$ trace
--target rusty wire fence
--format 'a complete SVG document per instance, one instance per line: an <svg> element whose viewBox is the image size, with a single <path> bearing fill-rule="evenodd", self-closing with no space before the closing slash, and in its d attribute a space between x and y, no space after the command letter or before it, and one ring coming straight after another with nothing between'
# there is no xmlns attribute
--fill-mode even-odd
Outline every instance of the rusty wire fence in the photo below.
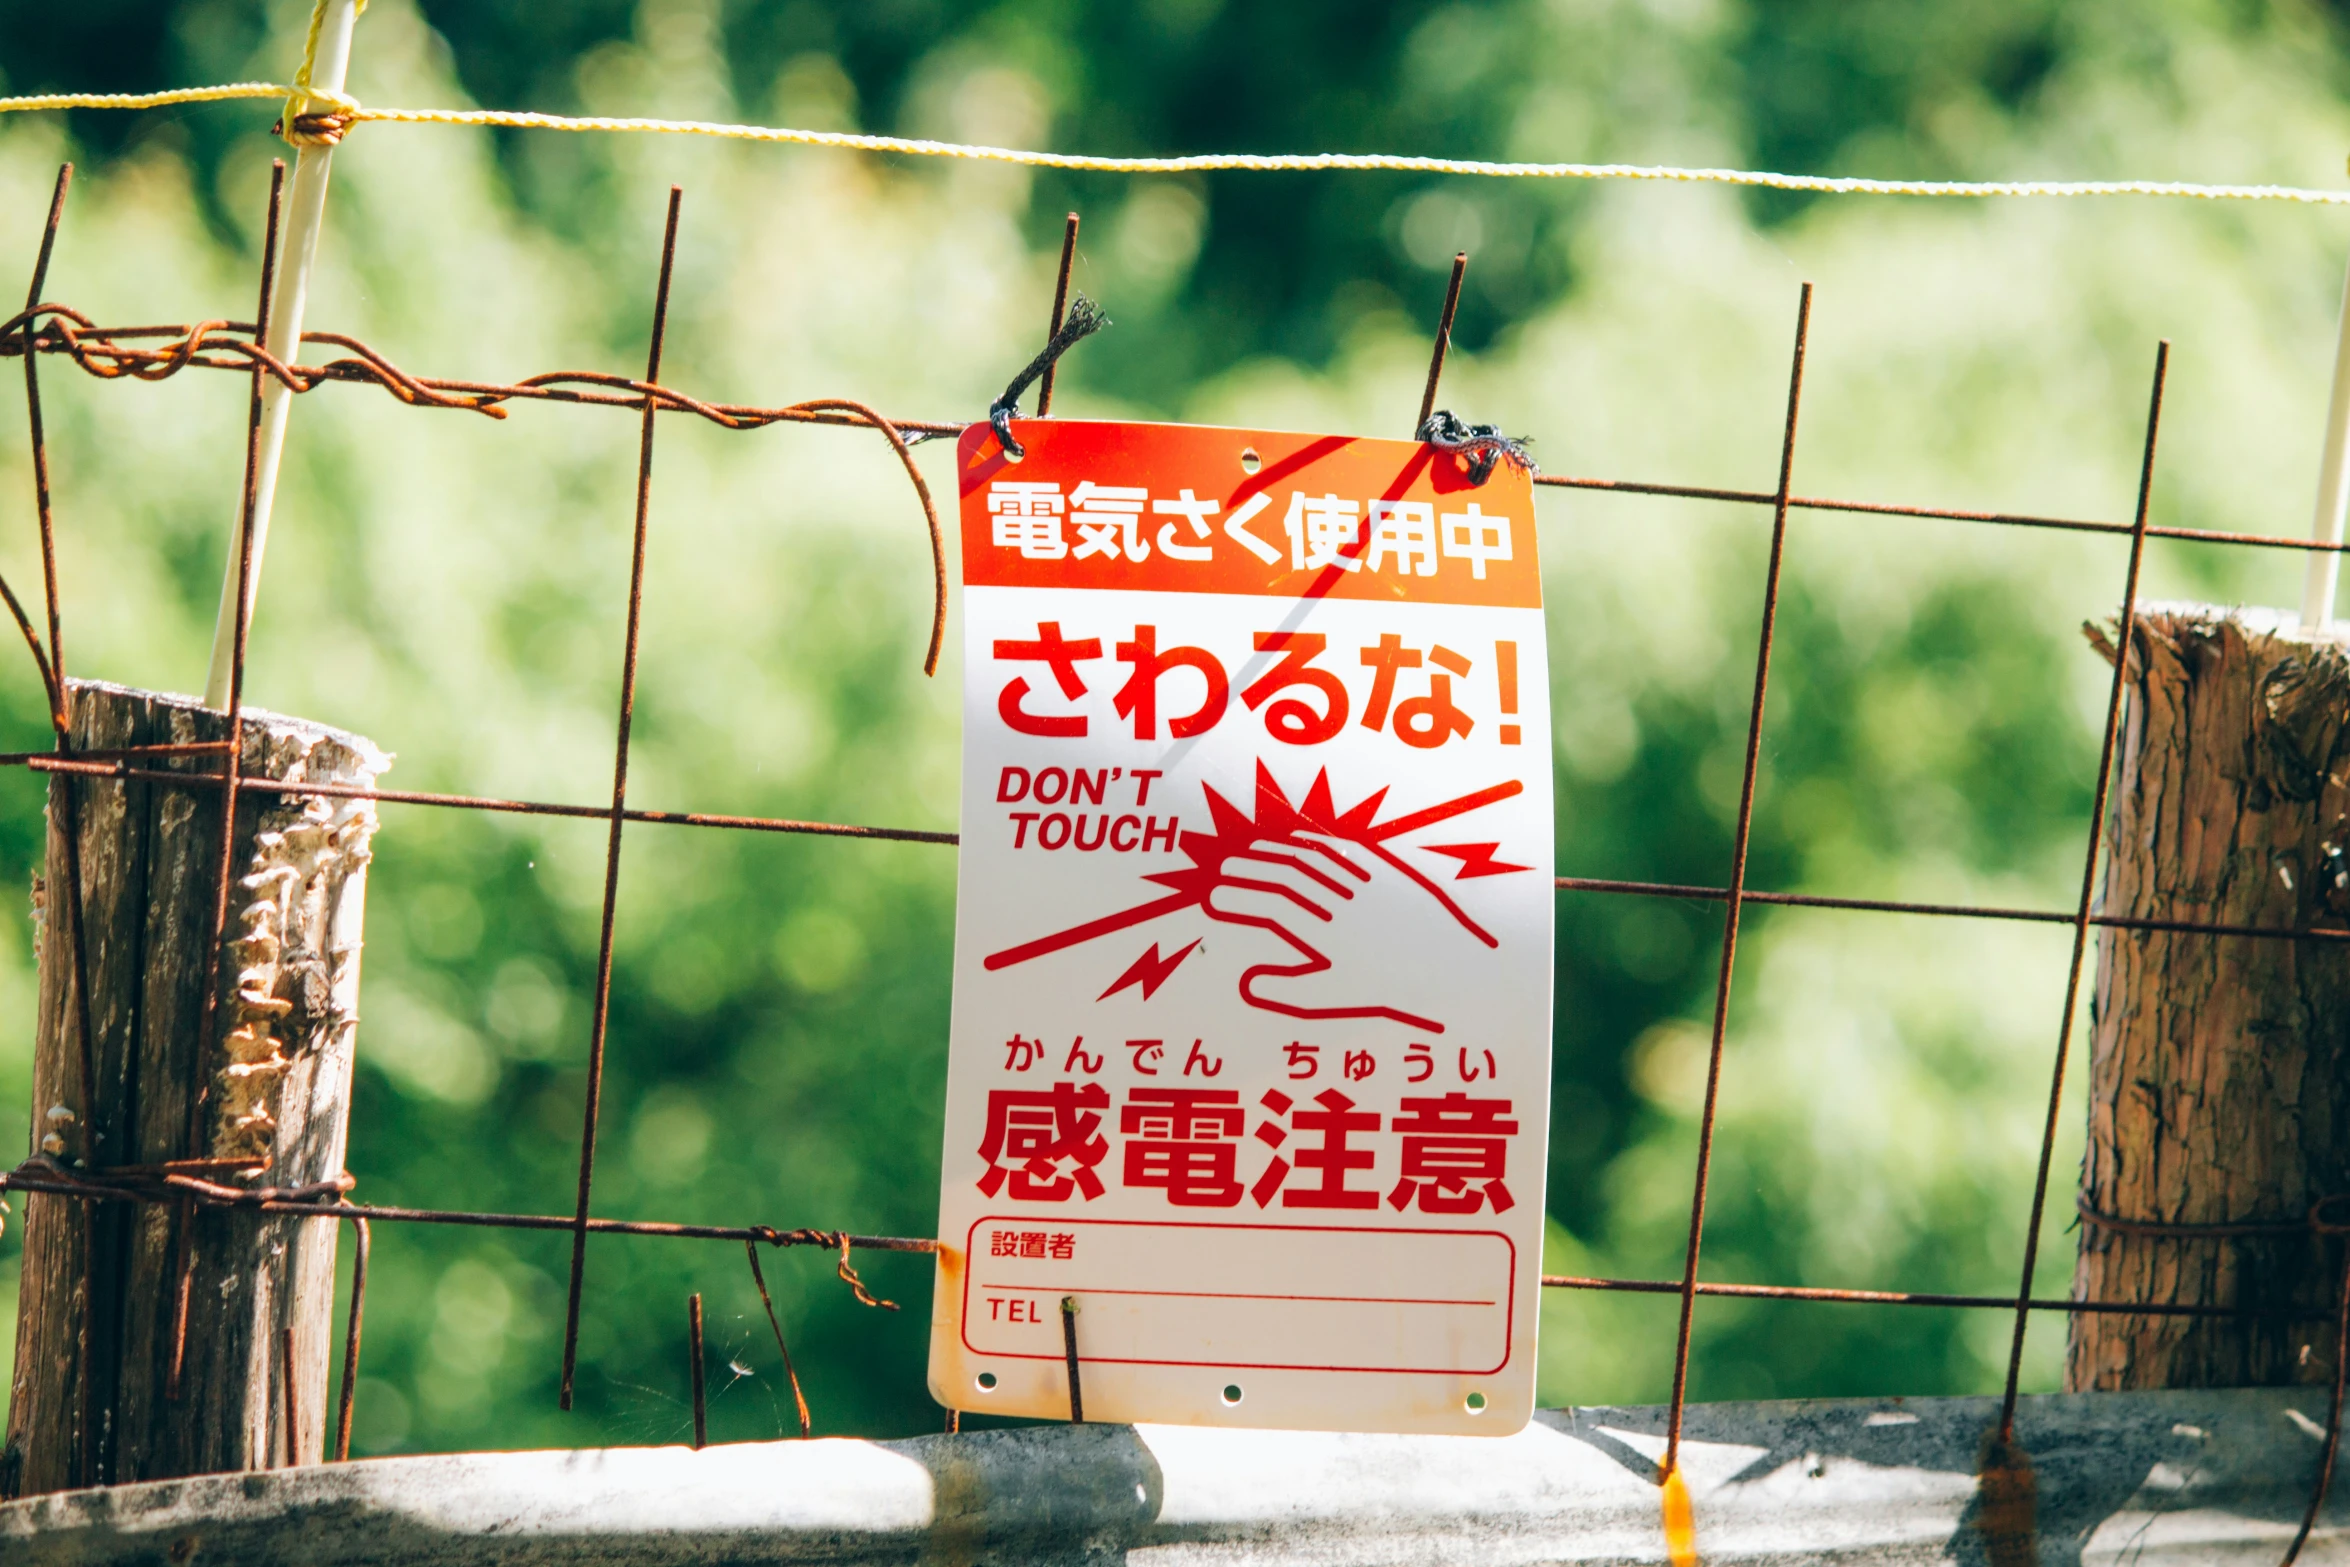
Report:
<svg viewBox="0 0 2350 1567"><path fill-rule="evenodd" d="M337 353L320 364L283 363L266 350L284 172L274 170L256 320L108 327L42 295L72 171L61 169L23 310L0 324L0 355L23 359L43 577L40 626L5 580L0 590L40 672L57 738L55 751L0 756L0 762L69 779L138 781L225 794L211 961L226 934L236 800L242 791L604 821L609 823L574 1207L569 1214L505 1213L354 1203L350 1174L311 1187L247 1189L213 1178L234 1172L203 1158L135 1168L74 1169L39 1153L0 1179L0 1188L94 1200L223 1206L351 1221L357 1234L334 1451L346 1458L366 1294L369 1224L391 1222L568 1232L572 1237L561 1384L562 1407L571 1407L591 1234L741 1243L789 1373L789 1353L758 1263L759 1247L817 1246L836 1253L839 1278L869 1305L853 1261L856 1251L936 1252L933 1238L597 1218L592 1206L623 832L630 823L954 846L954 832L631 807L627 794L657 416L688 413L730 431L794 421L877 432L901 462L927 523L935 587L926 670L938 659L947 603L946 557L935 503L909 449L923 439L960 436L968 422L892 419L859 403L831 398L773 407L707 402L659 382L682 195L671 189L643 377L561 370L506 384L417 376L350 336L307 330L300 341ZM70 740L51 498L40 395L40 360L59 355L97 379L161 380L192 368L245 374L251 383L228 732L240 733L250 614L262 386L272 379L297 394L336 382L375 386L406 405L503 418L512 402L545 401L608 407L638 415L639 457L610 803L560 803L241 777L239 748L226 742L77 753ZM1663 1477L1678 1466L1697 1298L1730 1297L1846 1305L1983 1309L2013 1315L1997 1441L2012 1443L2023 1348L2033 1312L2237 1317L2249 1307L2034 1297L2032 1291L2087 949L2093 929L2115 929L2287 942L2350 943L2350 928L2275 927L2126 917L2099 911L2095 887L2128 672L2127 638L2117 637L2077 899L2070 909L1927 903L1760 890L1746 885L1761 741L1792 512L1856 513L2127 537L2130 545L2118 595L2119 626L2134 625L2147 541L2160 538L2261 549L2340 551L2350 546L2253 533L2151 525L2148 513L2170 345L2155 349L2134 507L2126 522L1798 496L1791 490L1812 300L1805 283L1796 312L1776 482L1770 489L1725 489L1536 473L1537 486L1763 507L1772 518L1728 876L1718 887L1557 875L1560 894L1700 900L1722 905L1722 932L1683 1268L1678 1280L1544 1275L1549 1289L1675 1295L1679 1302ZM1708 1282L1698 1276L1741 914L1750 905L2067 926L2072 936L2063 1004L2055 1025L2047 1102L2015 1294L1961 1295ZM60 791L70 893L63 900L72 953L82 1087L95 1082L81 939L81 879L72 786ZM2339 1439L2350 1322L2350 1282L2331 1319L2338 1342L2324 1458L2302 1535L2320 1511ZM1434 407L1466 257L1457 259L1436 336L1421 414ZM1070 216L1047 338L1064 324L1078 224ZM220 756L219 771L179 771L191 752ZM173 1313L174 1342L184 1345L189 1304L183 1290ZM217 972L206 992L207 1026L217 1030ZM1049 415L1054 378L1045 369L1037 414ZM2313 1214L2309 1226L2329 1235L2341 1228ZM810 1422L792 1379L802 1432Z"/></svg>

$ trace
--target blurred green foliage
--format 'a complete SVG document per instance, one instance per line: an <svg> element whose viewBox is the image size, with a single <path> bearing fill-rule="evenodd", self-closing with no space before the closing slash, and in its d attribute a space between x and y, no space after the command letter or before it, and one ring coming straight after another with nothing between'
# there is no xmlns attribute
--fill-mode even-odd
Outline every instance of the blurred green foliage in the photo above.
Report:
<svg viewBox="0 0 2350 1567"><path fill-rule="evenodd" d="M667 380L713 398L857 397L911 417L971 417L1039 338L1062 210L1085 212L1079 279L1119 323L1071 359L1057 410L1405 434L1451 253L1475 256L1447 404L1533 435L1552 470L1754 488L1774 477L1797 280L1819 280L1798 490L2109 518L2128 515L2155 338L2178 343L2155 519L2290 533L2306 515L2342 257L2326 214L2176 203L1936 204L1383 176L1111 180L762 147L366 126L340 152L312 325L355 332L410 368L489 379L641 362L664 186L688 190ZM1104 151L1377 149L1486 157L1722 163L1884 175L2148 177L2333 184L2350 130L2334 14L2300 4L2006 0L1965 7L1782 0L1495 0L1446 6L893 0L852 7L708 0L374 0L351 78L362 100L734 118ZM614 1215L928 1233L933 1217L954 863L944 851L640 828L627 836L598 1210ZM636 429L609 411L529 407L500 424L337 386L299 404L255 634L253 701L360 729L402 757L391 784L593 801L608 780ZM2113 539L1803 512L1793 524L1750 878L1761 887L2066 907L2075 895L2105 674L2073 629L2113 610L2123 557ZM1714 1278L1995 1293L2013 1288L2063 984L2063 930L1757 910L1742 939L1705 1269ZM872 437L791 427L738 436L672 419L661 429L632 797L645 804L942 827L954 820L958 667L918 676L929 589L917 510ZM371 1198L558 1213L570 1204L603 853L600 826L387 807L374 865L352 1164ZM1724 877L1751 682L1765 516L1752 508L1551 491L1544 503L1562 871L1709 884ZM775 1436L789 1401L742 1258L722 1244L598 1241L591 1248L580 1412L554 1412L566 1238L381 1226L356 1444L364 1451L676 1440L684 1433L683 1296L710 1300L719 1437ZM1561 895L1550 1208L1556 1270L1677 1273L1719 938L1719 906ZM233 376L98 386L46 370L73 670L173 690L199 682L235 489L245 391ZM84 162L48 292L105 320L194 320L248 309L268 157L266 105L0 123L0 255L29 258L56 160ZM1706 1302L1693 1395L1969 1391L1997 1385L2008 1323L1997 1314ZM7 92L291 75L302 0L3 2ZM767 1265L822 1431L891 1434L935 1428L922 1377L929 1275L915 1259L859 1261L899 1314L859 1308L817 1255ZM1674 1302L1553 1292L1545 1313L1546 1400L1664 1397ZM2149 566L2156 593L2291 602L2296 558L2163 546ZM31 959L20 904L0 942L0 1115L27 1118ZM0 444L0 571L35 580L24 451ZM40 843L39 786L0 778L0 877L22 886ZM0 663L0 746L40 744L40 701L23 661ZM2058 1200L2039 1288L2061 1293L2071 1257ZM2026 1367L2052 1386L2063 1329L2041 1322Z"/></svg>

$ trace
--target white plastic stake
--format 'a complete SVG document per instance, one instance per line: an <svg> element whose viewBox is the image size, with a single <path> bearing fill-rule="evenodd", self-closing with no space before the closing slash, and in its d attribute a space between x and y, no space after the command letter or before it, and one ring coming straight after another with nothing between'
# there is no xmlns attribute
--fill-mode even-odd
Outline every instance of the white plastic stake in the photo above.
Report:
<svg viewBox="0 0 2350 1567"><path fill-rule="evenodd" d="M2350 518L2350 277L2346 277L2343 306L2312 530L2314 540L2337 544L2344 539L2346 518ZM2305 631L2322 635L2330 632L2342 555L2331 550L2309 554L2300 622Z"/></svg>
<svg viewBox="0 0 2350 1567"><path fill-rule="evenodd" d="M321 227L334 147L316 144L300 148L293 175L284 245L271 305L270 329L263 347L283 364L296 362L307 295ZM264 378L250 565L249 615L257 591L293 393L273 376ZM311 65L310 87L340 94L345 84L354 25L364 0L323 0L323 15ZM237 528L232 526L204 700L209 708L227 707L233 667L238 584Z"/></svg>

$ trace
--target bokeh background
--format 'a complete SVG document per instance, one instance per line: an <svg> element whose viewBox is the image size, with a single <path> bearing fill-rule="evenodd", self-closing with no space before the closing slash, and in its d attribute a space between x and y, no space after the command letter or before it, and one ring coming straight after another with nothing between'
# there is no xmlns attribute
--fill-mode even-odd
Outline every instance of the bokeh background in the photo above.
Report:
<svg viewBox="0 0 2350 1567"><path fill-rule="evenodd" d="M1113 178L689 140L365 126L339 152L311 325L356 333L412 369L478 378L641 366L666 186L687 191L666 380L713 399L855 396L907 417L973 418L1041 338L1063 211L1085 214L1076 280L1118 323L1067 362L1057 410L1407 435L1450 256L1473 254L1445 403L1528 436L1553 472L1767 489L1774 476L1798 283L1819 283L1796 485L1803 492L2126 519L2156 339L2176 344L2154 519L2289 534L2307 526L2348 224L2335 210L2145 200L1937 202L1384 175ZM868 0L374 0L360 26L351 87L364 102L693 116L1107 152L1345 149L1942 177L2142 177L2338 185L2350 139L2350 6L2294 0L1514 0L1422 6L1315 0ZM949 851L638 827L626 845L598 1211L616 1216L931 1233L955 867ZM608 787L637 426L616 412L525 405L503 424L335 386L299 402L255 630L251 701L358 729L400 756L390 784L594 802ZM1795 516L1751 872L1756 887L2067 907L2076 890L2106 672L2078 631L2117 602L2125 541L1888 518ZM2065 930L1758 908L1741 947L1706 1265L1712 1278L1994 1294L2013 1288L2064 978ZM632 800L945 829L955 823L958 664L919 676L929 589L918 511L876 437L801 427L734 435L675 418L660 433ZM602 827L387 806L374 864L351 1165L372 1200L568 1212L602 869ZM555 1411L567 1237L379 1226L355 1444L360 1452L672 1441L686 1434L683 1297L709 1298L717 1437L777 1436L790 1406L738 1247L658 1240L592 1244L580 1410ZM1543 501L1562 872L1716 884L1727 874L1768 515L1754 508L1547 491ZM1718 906L1561 894L1549 1205L1552 1268L1659 1278L1678 1271L1718 938ZM200 686L235 498L246 392L236 376L102 385L47 372L71 669L174 691ZM57 162L81 165L47 294L110 322L236 317L252 308L273 107L0 119L0 257L28 271ZM1705 1301L1699 1310L1693 1397L1981 1391L2003 1370L2002 1314ZM0 91L138 88L292 74L303 0L0 0ZM923 1383L927 1264L874 1256L864 1273L903 1313L861 1309L814 1252L767 1262L821 1432L890 1435L937 1429ZM1543 1321L1546 1402L1651 1401L1667 1395L1675 1302L1552 1292ZM2148 567L2154 595L2295 603L2298 557L2164 544ZM0 1122L25 1126L33 989L24 896L0 906ZM40 844L40 782L0 777L0 881L26 888ZM28 462L0 440L0 571L36 580ZM2079 1084L2066 1112L2041 1291L2065 1290ZM0 747L44 743L38 687L24 658L0 660ZM2038 1321L2026 1383L2056 1385L2063 1328ZM0 1241L0 1313L14 1300L15 1236ZM0 376L0 422L21 421L21 388ZM921 459L949 495L944 443Z"/></svg>

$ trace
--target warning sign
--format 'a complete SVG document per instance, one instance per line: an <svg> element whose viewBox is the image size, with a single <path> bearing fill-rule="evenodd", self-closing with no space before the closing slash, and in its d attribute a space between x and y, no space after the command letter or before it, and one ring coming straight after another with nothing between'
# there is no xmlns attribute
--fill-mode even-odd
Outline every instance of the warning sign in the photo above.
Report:
<svg viewBox="0 0 2350 1567"><path fill-rule="evenodd" d="M1032 421L1013 426L1027 456L1012 463L985 426L965 434L959 454L966 616L965 740L957 940L931 1388L951 1408L1066 1419L1072 1328L1087 1419L1507 1435L1531 1414L1545 1159L1553 910L1549 711L1531 484L1508 464L1475 486L1452 457L1417 443L1158 425Z"/></svg>

